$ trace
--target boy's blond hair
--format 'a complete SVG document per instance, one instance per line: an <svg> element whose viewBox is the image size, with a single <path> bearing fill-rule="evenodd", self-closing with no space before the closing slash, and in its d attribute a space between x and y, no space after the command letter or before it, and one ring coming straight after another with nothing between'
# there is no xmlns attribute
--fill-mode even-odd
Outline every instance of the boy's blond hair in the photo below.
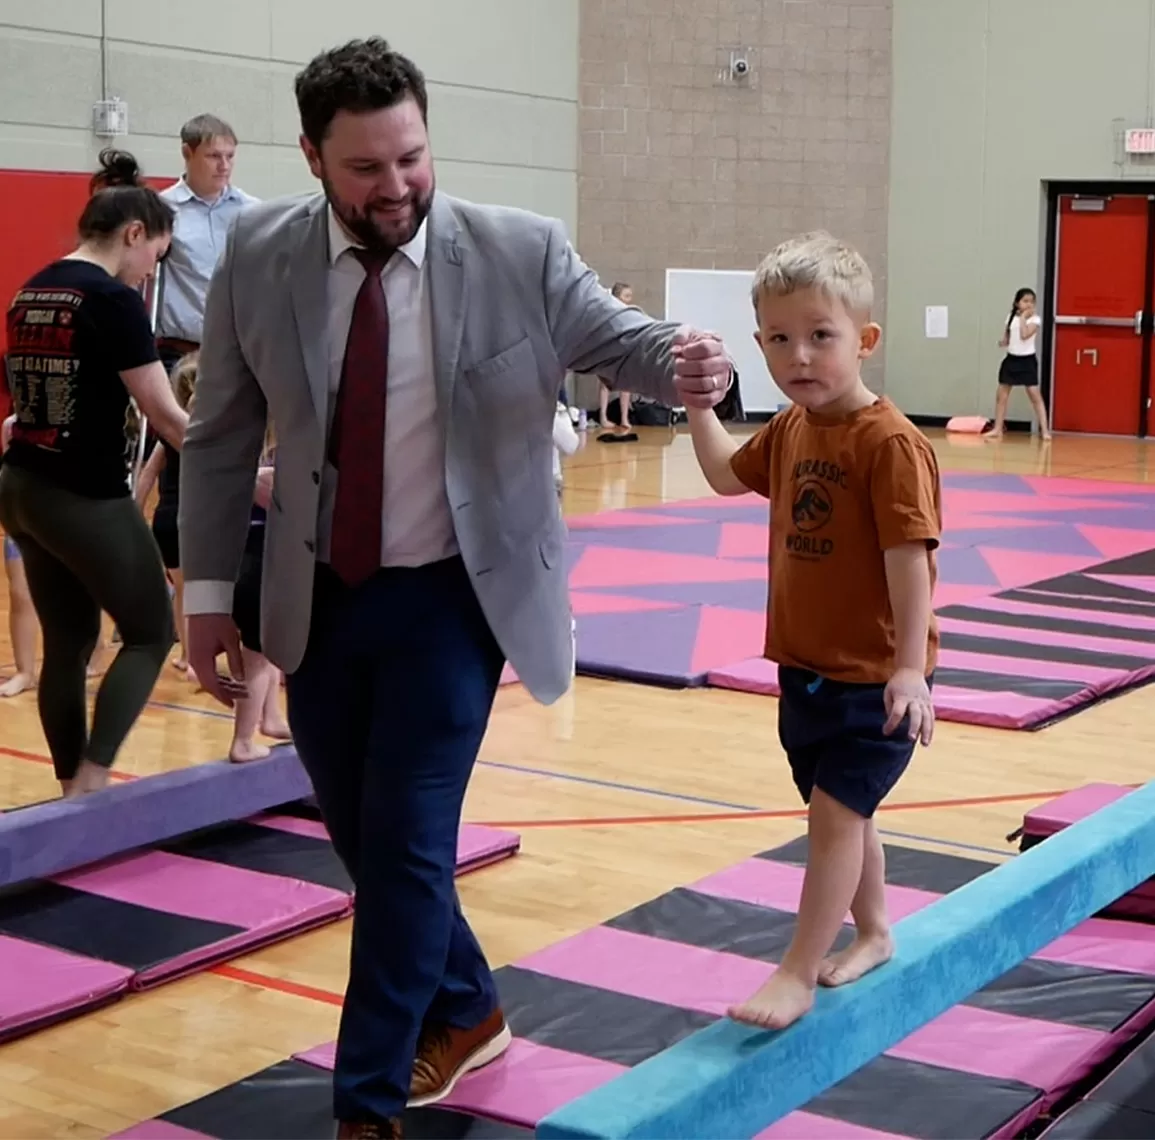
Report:
<svg viewBox="0 0 1155 1140"><path fill-rule="evenodd" d="M816 289L841 302L849 311L869 314L873 304L873 276L865 260L856 250L824 231L815 231L800 235L780 244L763 260L756 272L751 297L757 317L759 300L764 296L783 296L805 289Z"/></svg>

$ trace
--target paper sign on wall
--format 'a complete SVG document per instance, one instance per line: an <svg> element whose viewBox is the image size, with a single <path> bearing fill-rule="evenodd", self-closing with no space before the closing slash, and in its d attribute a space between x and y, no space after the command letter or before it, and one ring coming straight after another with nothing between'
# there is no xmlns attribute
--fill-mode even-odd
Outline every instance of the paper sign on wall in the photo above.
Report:
<svg viewBox="0 0 1155 1140"><path fill-rule="evenodd" d="M925 316L925 334L928 339L943 339L948 337L948 306L927 306Z"/></svg>

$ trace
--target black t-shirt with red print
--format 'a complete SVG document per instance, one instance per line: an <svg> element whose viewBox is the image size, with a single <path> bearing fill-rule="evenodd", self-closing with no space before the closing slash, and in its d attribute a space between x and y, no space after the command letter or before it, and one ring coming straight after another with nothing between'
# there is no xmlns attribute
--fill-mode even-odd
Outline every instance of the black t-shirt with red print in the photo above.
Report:
<svg viewBox="0 0 1155 1140"><path fill-rule="evenodd" d="M114 498L129 495L126 421L131 399L119 373L160 360L143 297L96 264L76 259L63 259L36 273L15 296L7 312L8 376L16 420L3 462L24 468L64 488L90 498Z"/></svg>

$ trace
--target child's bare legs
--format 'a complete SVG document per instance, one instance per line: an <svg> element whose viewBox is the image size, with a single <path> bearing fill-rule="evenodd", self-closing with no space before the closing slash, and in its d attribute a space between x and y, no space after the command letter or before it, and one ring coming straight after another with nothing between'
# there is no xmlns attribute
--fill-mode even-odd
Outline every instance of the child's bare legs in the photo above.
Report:
<svg viewBox="0 0 1155 1140"><path fill-rule="evenodd" d="M0 687L0 697L11 697L30 689L35 685L36 648L39 623L29 591L23 562L18 553L14 554L6 550L5 565L9 588L9 621L10 637L14 652L16 673Z"/></svg>
<svg viewBox="0 0 1155 1140"><path fill-rule="evenodd" d="M733 1019L765 1029L782 1029L810 1011L824 962L841 929L852 902L859 894L862 880L868 821L815 787L811 799L808 824L809 852L794 937L779 967L750 999L728 1011Z"/></svg>
<svg viewBox="0 0 1155 1140"><path fill-rule="evenodd" d="M1000 384L997 389L995 422L992 430L984 437L989 440L996 440L1001 439L1004 433L1007 408L1011 389L1008 385Z"/></svg>
<svg viewBox="0 0 1155 1140"><path fill-rule="evenodd" d="M234 712L234 735L228 758L233 762L244 762L262 758L269 755L271 749L254 741L264 710L268 687L275 681L275 670L267 658L246 648L242 648L245 681L248 693L247 697L236 700Z"/></svg>
<svg viewBox="0 0 1155 1140"><path fill-rule="evenodd" d="M1040 436L1043 441L1048 441L1052 438L1049 426L1047 411L1038 386L1032 385L1026 388L1028 398L1035 413L1039 428Z"/></svg>
<svg viewBox="0 0 1155 1140"><path fill-rule="evenodd" d="M188 672L187 635L187 628L183 611L183 573L178 569L169 569L167 573L173 588L172 597L173 612L179 645L179 656L171 662L178 671Z"/></svg>
<svg viewBox="0 0 1155 1140"><path fill-rule="evenodd" d="M234 735L229 755L231 762L240 763L263 758L270 754L270 748L254 740L258 730L264 735L278 740L291 740L291 734L279 706L279 671L262 655L247 648L242 648L246 686L250 695L235 702Z"/></svg>
<svg viewBox="0 0 1155 1140"><path fill-rule="evenodd" d="M616 426L610 421L608 409L609 402L614 393L602 383L599 390L599 423L605 430L614 431ZM624 433L630 429L629 413L630 405L630 392L618 392L620 415L620 424L616 429Z"/></svg>
<svg viewBox="0 0 1155 1140"><path fill-rule="evenodd" d="M819 971L819 984L834 987L852 982L889 960L895 951L885 901L885 856L875 823L870 820L865 822L862 872L858 887L850 906L856 932L854 941L849 947L826 958Z"/></svg>
<svg viewBox="0 0 1155 1140"><path fill-rule="evenodd" d="M292 733L280 705L280 694L282 682L282 676L279 669L272 667L273 672L268 684L260 720L260 733L269 738L282 741L291 741Z"/></svg>

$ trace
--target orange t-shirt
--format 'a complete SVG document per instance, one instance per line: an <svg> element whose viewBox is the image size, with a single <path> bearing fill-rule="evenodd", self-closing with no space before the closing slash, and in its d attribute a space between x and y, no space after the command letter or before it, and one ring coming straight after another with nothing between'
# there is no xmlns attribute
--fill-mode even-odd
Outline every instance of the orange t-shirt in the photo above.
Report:
<svg viewBox="0 0 1155 1140"><path fill-rule="evenodd" d="M895 669L895 630L884 565L884 550L910 542L926 541L933 589L937 571L935 554L942 526L940 481L936 457L926 438L890 401L884 398L844 418L824 418L795 405L780 413L738 450L730 464L741 483L770 500L770 596L765 655L778 663L810 670L832 680L860 683L887 683ZM928 637L927 674L935 667L939 632L932 614Z"/></svg>

